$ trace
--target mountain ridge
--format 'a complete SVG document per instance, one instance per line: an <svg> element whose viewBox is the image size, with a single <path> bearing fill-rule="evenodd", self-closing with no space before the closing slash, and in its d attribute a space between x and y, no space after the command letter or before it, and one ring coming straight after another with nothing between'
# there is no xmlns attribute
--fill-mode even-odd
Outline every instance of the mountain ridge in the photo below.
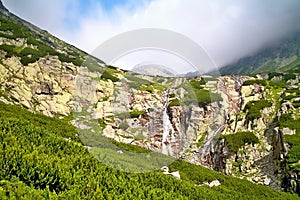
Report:
<svg viewBox="0 0 300 200"><path fill-rule="evenodd" d="M286 38L267 48L265 48L255 53L251 56L246 57L239 59L236 63L229 65L220 68L218 72L222 75L230 75L228 74L242 75L260 73L265 73L277 71L277 72L284 71L284 67L296 61L300 58L300 32L297 32Z"/></svg>

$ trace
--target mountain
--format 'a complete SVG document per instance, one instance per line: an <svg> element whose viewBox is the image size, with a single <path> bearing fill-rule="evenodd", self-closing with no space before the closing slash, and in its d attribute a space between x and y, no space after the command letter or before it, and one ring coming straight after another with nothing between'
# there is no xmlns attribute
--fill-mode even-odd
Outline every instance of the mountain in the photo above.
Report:
<svg viewBox="0 0 300 200"><path fill-rule="evenodd" d="M0 196L9 199L184 199L299 199L300 152L299 103L299 72L282 73L272 73L253 77L247 76L227 76L217 77L205 76L194 78L166 77L140 75L110 66L21 19L10 13L5 9L0 9L0 136L1 143L0 154ZM171 172L178 171L180 179L170 176L160 170L164 165L168 166Z"/></svg>
<svg viewBox="0 0 300 200"><path fill-rule="evenodd" d="M293 70L300 70L300 33L296 33L287 38L260 51L251 56L241 59L237 62L231 65L226 66L219 69L219 73L223 75L235 74L238 75L254 74L268 72L279 72Z"/></svg>
<svg viewBox="0 0 300 200"><path fill-rule="evenodd" d="M137 73L150 76L157 76L168 77L172 77L176 76L176 72L172 72L172 69L168 68L165 66L155 64L143 63L145 64L140 64L134 67L131 71Z"/></svg>

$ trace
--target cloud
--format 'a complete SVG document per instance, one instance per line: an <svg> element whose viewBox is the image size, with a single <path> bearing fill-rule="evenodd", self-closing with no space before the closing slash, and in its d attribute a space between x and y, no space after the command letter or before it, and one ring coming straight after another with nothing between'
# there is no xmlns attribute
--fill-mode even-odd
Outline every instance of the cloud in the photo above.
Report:
<svg viewBox="0 0 300 200"><path fill-rule="evenodd" d="M172 30L185 35L195 41L204 48L219 67L230 63L242 57L249 55L266 46L295 32L300 30L300 25L298 21L300 18L300 2L293 0L245 0L241 1L231 0L191 0L187 1L179 0L165 0L137 1L130 0L125 4L120 4L106 11L98 0L89 0L89 5L84 12L80 8L82 5L80 0L55 0L49 1L31 0L22 1L18 0L7 0L3 2L10 10L46 29L65 40L91 53L98 45L114 36L123 32L141 28L159 28Z"/></svg>

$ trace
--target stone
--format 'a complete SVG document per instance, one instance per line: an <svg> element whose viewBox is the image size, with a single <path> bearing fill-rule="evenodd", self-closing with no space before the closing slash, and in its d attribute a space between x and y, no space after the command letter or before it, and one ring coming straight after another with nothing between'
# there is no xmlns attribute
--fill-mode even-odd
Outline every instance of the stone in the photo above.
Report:
<svg viewBox="0 0 300 200"><path fill-rule="evenodd" d="M296 130L293 130L289 128L286 127L281 130L284 136L285 135L295 135L296 134Z"/></svg>
<svg viewBox="0 0 300 200"><path fill-rule="evenodd" d="M210 184L209 182L209 187L221 186L220 185L222 184L217 180L212 181Z"/></svg>

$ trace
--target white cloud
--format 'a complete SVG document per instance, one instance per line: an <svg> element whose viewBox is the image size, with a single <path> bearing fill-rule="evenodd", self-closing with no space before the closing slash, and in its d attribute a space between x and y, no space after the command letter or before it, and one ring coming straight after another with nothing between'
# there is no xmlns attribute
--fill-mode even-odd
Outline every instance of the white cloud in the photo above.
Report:
<svg viewBox="0 0 300 200"><path fill-rule="evenodd" d="M298 21L299 18L300 2L292 0L287 0L283 1L279 0L249 0L245 1L227 0L191 0L187 1L179 0L154 0L149 3L146 1L137 5L136 1L130 1L126 6L118 6L107 13L96 0L94 0L94 6L87 12L88 14L84 16L78 13L79 0L66 0L68 1L52 0L50 4L39 0L28 0L20 6L13 5L21 2L16 0L8 0L4 2L13 12L21 14L31 21L57 35L67 41L89 52L91 52L100 44L115 35L138 28L158 28L169 29L181 33L194 40L200 45L204 47L219 67L242 57L250 54L274 41L284 37L293 32L300 29ZM70 31L62 21L67 18L74 20L78 26ZM69 5L73 5L71 10Z"/></svg>

